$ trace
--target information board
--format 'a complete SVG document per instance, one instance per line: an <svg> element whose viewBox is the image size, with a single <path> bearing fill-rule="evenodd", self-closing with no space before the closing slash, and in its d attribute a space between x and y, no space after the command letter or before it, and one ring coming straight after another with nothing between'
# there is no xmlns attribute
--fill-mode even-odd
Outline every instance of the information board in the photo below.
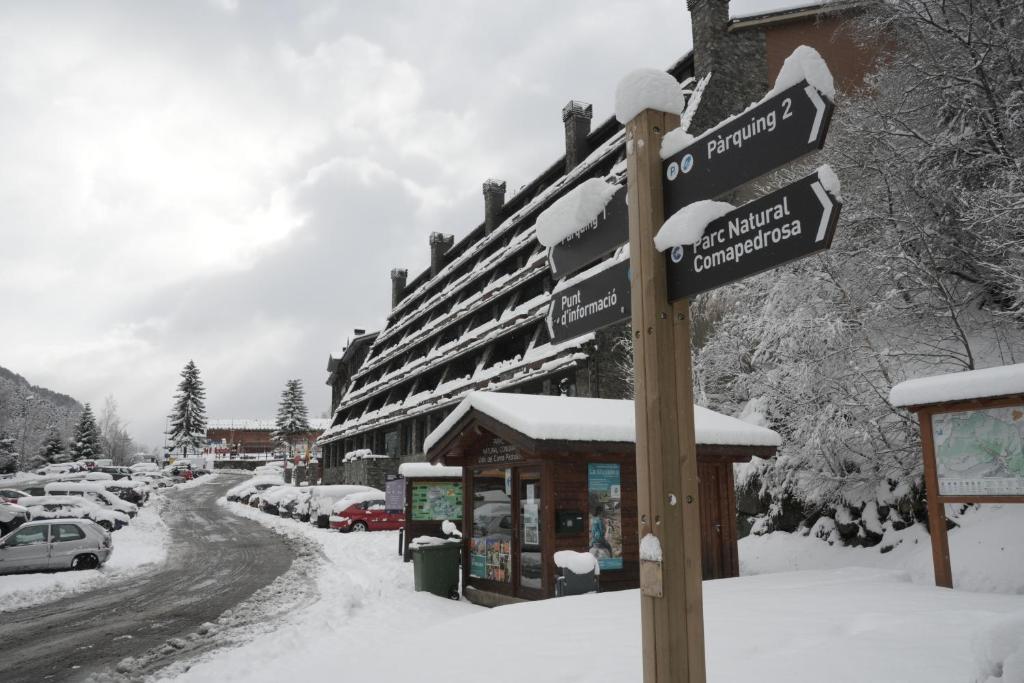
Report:
<svg viewBox="0 0 1024 683"><path fill-rule="evenodd" d="M385 486L385 507L388 512L404 512L405 502L405 480L401 478L396 478L386 481Z"/></svg>
<svg viewBox="0 0 1024 683"><path fill-rule="evenodd" d="M411 513L413 521L426 521L461 520L463 511L463 491L461 482L413 482L411 490Z"/></svg>
<svg viewBox="0 0 1024 683"><path fill-rule="evenodd" d="M1024 405L934 414L931 419L940 496L1024 496Z"/></svg>
<svg viewBox="0 0 1024 683"><path fill-rule="evenodd" d="M621 472L619 464L603 463L588 463L588 497L590 517L590 553L597 558L601 571L623 569L623 556L621 502Z"/></svg>

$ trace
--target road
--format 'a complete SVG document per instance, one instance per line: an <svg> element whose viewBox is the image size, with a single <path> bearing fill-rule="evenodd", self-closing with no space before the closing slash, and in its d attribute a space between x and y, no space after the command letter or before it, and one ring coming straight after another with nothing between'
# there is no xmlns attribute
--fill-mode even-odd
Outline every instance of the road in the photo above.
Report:
<svg viewBox="0 0 1024 683"><path fill-rule="evenodd" d="M145 656L147 670L152 671L182 655L166 643L184 644L186 635L196 639L196 631L288 571L296 552L287 540L255 522L232 514L214 501L242 478L221 474L216 481L190 488L166 492L162 512L171 533L167 561L154 571L106 587L0 616L0 679L5 683L82 680L97 672L112 671L124 658Z"/></svg>

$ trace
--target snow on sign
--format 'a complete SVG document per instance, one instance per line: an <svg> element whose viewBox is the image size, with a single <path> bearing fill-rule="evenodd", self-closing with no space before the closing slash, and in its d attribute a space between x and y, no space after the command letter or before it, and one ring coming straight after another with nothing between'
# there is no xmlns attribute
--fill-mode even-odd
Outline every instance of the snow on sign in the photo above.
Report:
<svg viewBox="0 0 1024 683"><path fill-rule="evenodd" d="M709 223L700 239L692 246L675 246L666 252L669 301L673 302L744 278L829 248L835 229L841 206L831 172L822 167L812 175L727 213Z"/></svg>
<svg viewBox="0 0 1024 683"><path fill-rule="evenodd" d="M561 279L603 255L628 242L628 210L626 200L627 191L624 184L614 193L603 211L592 221L549 249L549 264L554 279Z"/></svg>
<svg viewBox="0 0 1024 683"><path fill-rule="evenodd" d="M669 216L692 202L713 198L822 147L824 143L833 110L832 101L806 80L802 81L767 98L742 114L724 122L663 161L663 175L665 215Z"/></svg>
<svg viewBox="0 0 1024 683"><path fill-rule="evenodd" d="M1012 406L933 414L932 425L939 494L945 496L1024 496L1024 406Z"/></svg>
<svg viewBox="0 0 1024 683"><path fill-rule="evenodd" d="M596 268L594 274L576 279L553 292L547 322L553 343L560 343L618 322L629 320L631 316L631 304L629 258L616 262L609 261L610 266Z"/></svg>

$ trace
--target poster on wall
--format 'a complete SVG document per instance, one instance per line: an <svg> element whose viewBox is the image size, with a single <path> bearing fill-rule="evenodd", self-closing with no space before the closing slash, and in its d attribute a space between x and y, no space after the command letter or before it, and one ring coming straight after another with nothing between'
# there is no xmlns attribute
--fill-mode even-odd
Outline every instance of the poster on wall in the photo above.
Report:
<svg viewBox="0 0 1024 683"><path fill-rule="evenodd" d="M620 465L612 463L589 463L588 468L588 495L590 540L589 552L597 558L601 571L623 569L622 548L621 477Z"/></svg>
<svg viewBox="0 0 1024 683"><path fill-rule="evenodd" d="M404 511L405 501L404 502L405 487L406 483L404 479L397 478L387 480L385 486L385 509L392 512L400 512Z"/></svg>
<svg viewBox="0 0 1024 683"><path fill-rule="evenodd" d="M535 500L523 501L522 507L523 527L523 544L526 546L540 546L539 503Z"/></svg>
<svg viewBox="0 0 1024 683"><path fill-rule="evenodd" d="M932 428L940 495L953 496L1024 496L1024 406L1006 407L933 414Z"/></svg>
<svg viewBox="0 0 1024 683"><path fill-rule="evenodd" d="M413 521L426 521L461 520L463 511L463 494L461 482L413 482L411 489L411 513Z"/></svg>
<svg viewBox="0 0 1024 683"><path fill-rule="evenodd" d="M505 583L511 582L511 538L505 537L486 536L471 538L470 543L470 577Z"/></svg>

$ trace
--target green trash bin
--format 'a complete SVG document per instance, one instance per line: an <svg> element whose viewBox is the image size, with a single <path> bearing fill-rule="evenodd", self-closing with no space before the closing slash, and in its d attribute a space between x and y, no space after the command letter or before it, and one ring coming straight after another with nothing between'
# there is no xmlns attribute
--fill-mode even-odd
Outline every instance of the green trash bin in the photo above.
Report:
<svg viewBox="0 0 1024 683"><path fill-rule="evenodd" d="M442 543L427 545L418 545L412 549L412 554L414 566L415 590L429 592L435 595L456 600L460 598L459 587L459 575L461 563L461 541L450 541Z"/></svg>

